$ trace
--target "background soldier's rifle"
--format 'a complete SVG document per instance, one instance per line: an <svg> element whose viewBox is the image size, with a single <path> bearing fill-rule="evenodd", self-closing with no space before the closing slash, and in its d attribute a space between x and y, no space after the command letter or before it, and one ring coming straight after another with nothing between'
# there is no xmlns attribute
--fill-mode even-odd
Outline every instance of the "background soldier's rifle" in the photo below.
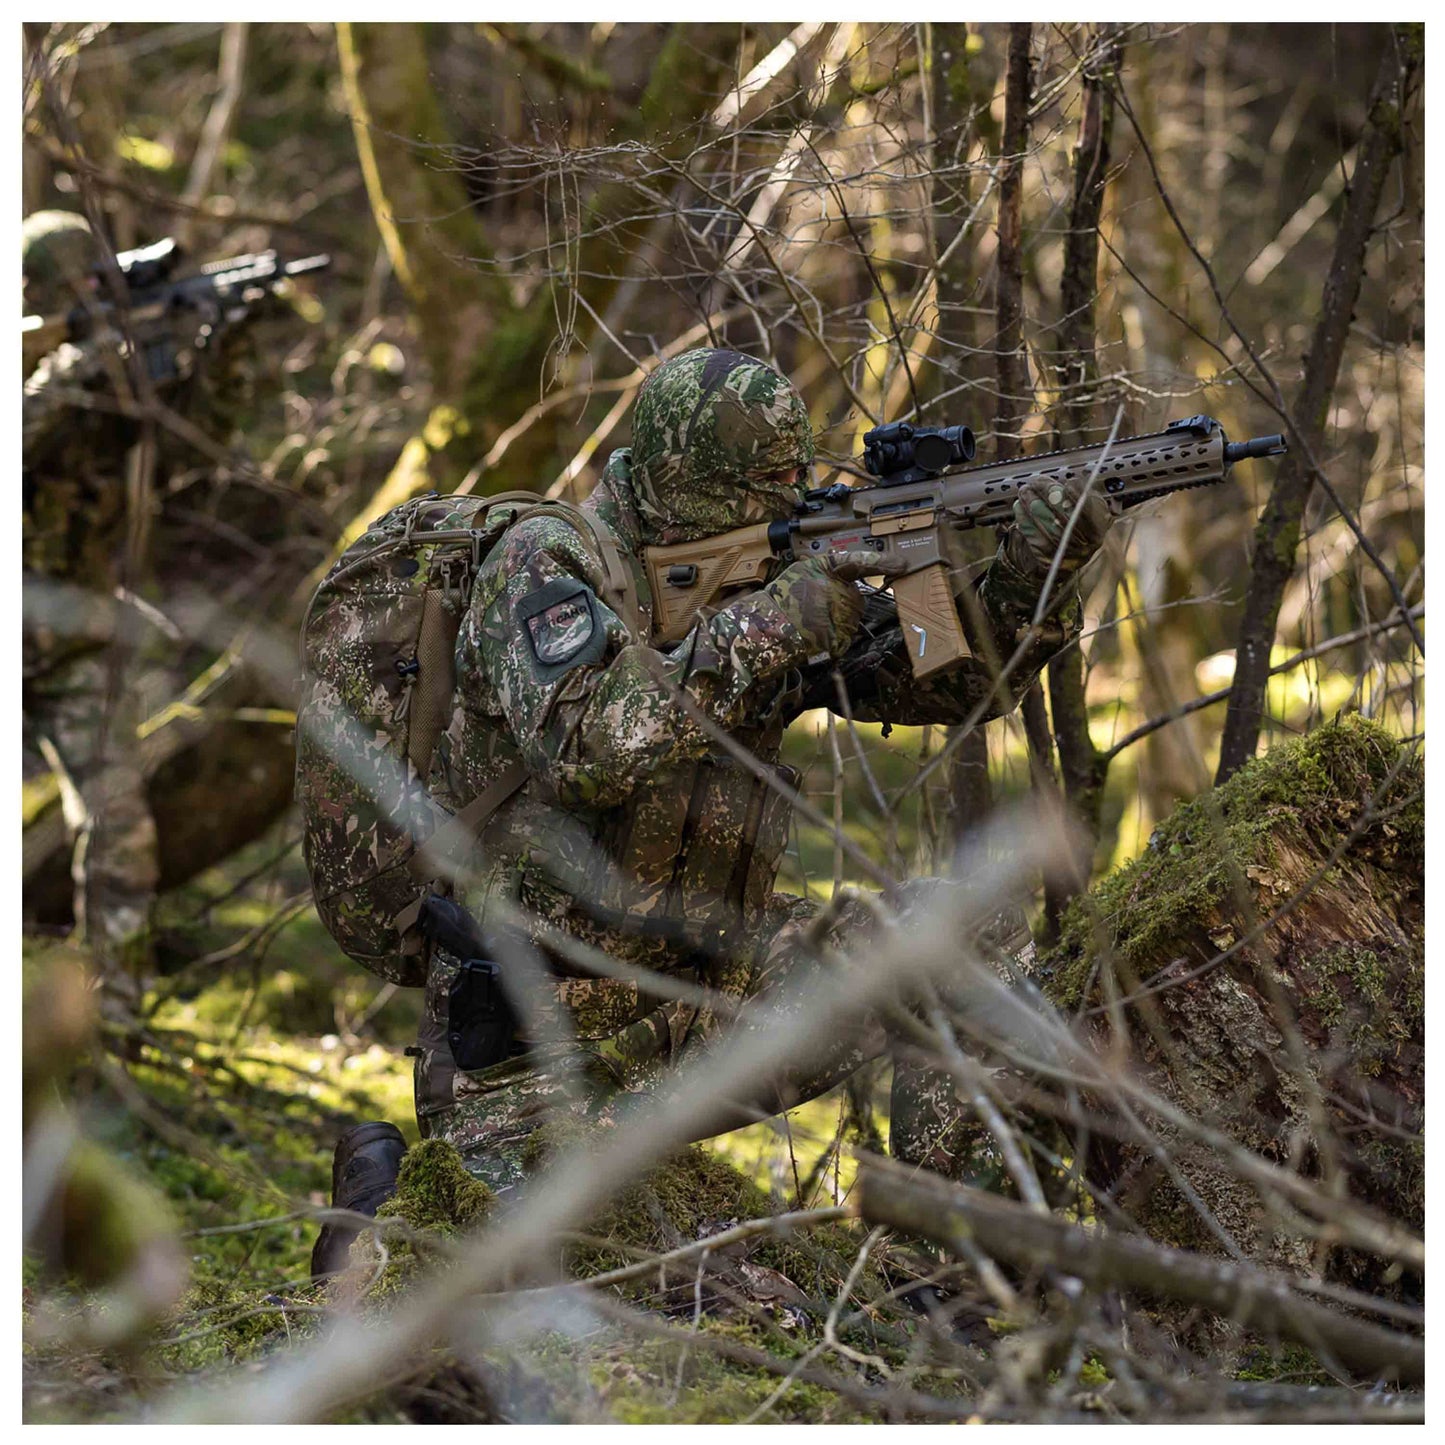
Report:
<svg viewBox="0 0 1445 1445"><path fill-rule="evenodd" d="M970 653L956 608L941 536L943 526L999 526L1010 522L1019 489L1025 484L1070 483L1081 492L1089 481L1116 513L1158 496L1222 481L1235 461L1284 453L1287 444L1279 434L1231 444L1216 418L1197 416L1170 423L1165 431L976 467L963 466L975 456L974 434L965 425L931 430L897 422L874 429L864 436L864 463L879 484L856 488L843 483L808 491L794 518L752 525L696 542L647 548L645 559L655 607L655 635L663 644L681 639L704 609L716 608L729 594L761 586L775 562L840 551L874 550L884 566L902 567L890 583L914 674L921 677L955 664Z"/></svg>
<svg viewBox="0 0 1445 1445"><path fill-rule="evenodd" d="M331 256L322 253L287 263L279 261L275 250L249 254L209 263L188 277L173 276L184 255L175 241L169 237L150 246L118 254L114 259L126 295L117 298L110 268L97 266L88 279L88 293L65 314L51 317L29 316L22 319L22 350L26 372L63 341L78 342L109 329L126 329L133 338L153 381L164 382L178 375L178 353L183 346L212 347L222 330L244 318L258 300L275 293L284 280L331 266Z"/></svg>

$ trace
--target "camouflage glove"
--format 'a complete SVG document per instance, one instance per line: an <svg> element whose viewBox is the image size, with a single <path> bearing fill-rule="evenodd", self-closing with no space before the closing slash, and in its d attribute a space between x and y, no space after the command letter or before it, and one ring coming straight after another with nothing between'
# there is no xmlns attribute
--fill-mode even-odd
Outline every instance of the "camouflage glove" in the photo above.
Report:
<svg viewBox="0 0 1445 1445"><path fill-rule="evenodd" d="M865 576L891 573L891 569L876 553L859 549L805 558L791 564L764 589L805 636L811 656L823 652L836 659L847 651L863 619L864 597L855 584Z"/></svg>
<svg viewBox="0 0 1445 1445"><path fill-rule="evenodd" d="M1014 523L1007 540L1008 561L1024 576L1040 580L1046 577L1063 538L1072 512L1079 506L1079 488L1063 483L1051 482L1046 484L1024 483L1014 504ZM1094 491L1085 499L1060 560L1059 575L1064 578L1084 567L1101 545L1112 519L1104 498Z"/></svg>

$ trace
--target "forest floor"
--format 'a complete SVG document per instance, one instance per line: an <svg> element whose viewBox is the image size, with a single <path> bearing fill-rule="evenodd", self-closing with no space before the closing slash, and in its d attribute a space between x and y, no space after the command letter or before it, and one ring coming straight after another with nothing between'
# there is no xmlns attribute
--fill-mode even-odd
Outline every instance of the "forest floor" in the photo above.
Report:
<svg viewBox="0 0 1445 1445"><path fill-rule="evenodd" d="M132 1419L158 1391L211 1368L255 1359L313 1335L325 1317L307 1269L317 1226L294 1211L329 1203L331 1147L342 1130L363 1119L390 1119L414 1143L411 1062L401 1050L415 1036L418 996L382 987L340 956L310 909L288 908L305 881L297 851L272 836L165 901L160 930L171 971L149 999L140 1030L110 1028L110 1056L79 1079L84 1129L163 1195L190 1258L191 1286L166 1326L140 1354L76 1349L63 1327L87 1302L40 1279L32 1260L25 1265L26 1314L47 1323L25 1346L26 1416L34 1422ZM694 1299L694 1265L619 1287L607 1296L665 1332L653 1338L591 1309L580 1335L546 1331L509 1356L507 1369L483 1382L451 1361L424 1365L346 1417L361 1420L526 1420L811 1421L879 1418L827 1390L688 1343L693 1332L789 1366L809 1350L819 1329L814 1296L832 1300L848 1275L867 1230L843 1220L794 1241L760 1236L751 1243L731 1301L718 1296L714 1281ZM584 1278L751 1219L845 1200L855 1167L842 1137L846 1098L841 1092L685 1152L591 1225L592 1245L567 1251L566 1274ZM46 944L28 940L28 966L44 966ZM876 1267L864 1270L866 1294L885 1292ZM252 943L237 957L214 959L244 937Z"/></svg>
<svg viewBox="0 0 1445 1445"><path fill-rule="evenodd" d="M325 1328L330 1301L307 1273L316 1226L293 1211L329 1202L330 1145L357 1119L391 1118L415 1141L409 1061L400 1052L414 1025L414 999L398 993L374 1010L376 989L332 956L309 909L277 934L255 976L229 974L157 1005L141 1035L117 1040L109 1063L83 1075L85 1128L163 1196L188 1252L192 1280L180 1304L143 1349L78 1348L65 1329L90 1303L82 1293L55 1288L26 1261L24 1297L30 1333L24 1352L25 1415L31 1423L133 1421L167 1390L299 1345ZM702 1273L695 1258L610 1287L553 1295L547 1328L522 1329L505 1349L437 1349L334 1418L355 1422L836 1423L925 1418L973 1393L951 1338L947 1352L935 1350L927 1318L899 1297L932 1262L904 1246L865 1251L866 1226L839 1219L783 1235L761 1233ZM562 1251L558 1280L583 1281L751 1220L847 1200L853 1167L841 1093L686 1151L630 1189ZM202 878L182 902L206 923L191 947L221 943L257 925L276 901L226 895L254 857ZM1056 1382L1054 1408L1093 1417L1109 1371L1091 1355ZM397 1213L451 1235L432 1199L436 1177L409 1182ZM963 1325L978 1361L1010 1327L974 1310ZM363 1309L394 1308L395 1263L364 1299ZM1296 1353L1259 1364L1267 1377L1314 1366ZM458 1198L459 1160L439 1160L444 1199ZM410 1155L436 1174L438 1144ZM903 1414L885 1398L902 1388L916 1403Z"/></svg>
<svg viewBox="0 0 1445 1445"><path fill-rule="evenodd" d="M481 1343L464 1328L333 1417L357 1422L857 1422L890 1419L1116 1419L1119 1380L1098 1352L1082 1347L1025 1362L1033 1347L965 1264L944 1265L917 1244L843 1216L854 1181L854 1149L882 1149L887 1066L875 1065L856 1084L782 1116L685 1150L624 1191L579 1234L563 1238L547 1275L477 1307ZM191 1267L188 1291L143 1347L95 1348L78 1337L93 1300L24 1264L24 1412L32 1422L136 1420L177 1385L204 1389L213 1372L258 1361L317 1337L337 1311L404 1309L397 1284L446 1262L453 1237L480 1223L492 1205L445 1144L412 1147L393 1206L402 1233L379 1254L364 1236L344 1285L326 1290L308 1279L316 1224L300 1212L329 1203L331 1149L340 1132L363 1119L391 1119L415 1146L410 1063L402 1051L415 1037L419 996L379 984L341 956L312 911L291 819L268 836L165 900L159 923L160 981L141 1005L141 1023L111 1024L70 1087L83 1130L164 1200ZM1286 820L1302 818L1308 775L1346 825L1369 790L1353 764L1394 756L1383 735L1359 728L1319 734L1220 793L1226 826L1241 796L1239 827L1274 836L1271 806ZM1273 1350L1235 1343L1211 1369L1216 1385L1304 1391L1339 1381L1299 1346ZM1186 838L1199 807L1190 804L1159 835L1160 847L1095 890L1105 901L1157 872L1199 893L1201 841ZM1415 837L1414 814L1389 813L1368 851L1383 866ZM687 1245L799 1209L815 1216L787 1233L765 1228L704 1253ZM27 939L26 973L44 972L54 944ZM998 1392L1012 1350L1030 1384ZM1188 913L1177 899L1168 910L1176 926ZM646 1259L647 1270L611 1277Z"/></svg>

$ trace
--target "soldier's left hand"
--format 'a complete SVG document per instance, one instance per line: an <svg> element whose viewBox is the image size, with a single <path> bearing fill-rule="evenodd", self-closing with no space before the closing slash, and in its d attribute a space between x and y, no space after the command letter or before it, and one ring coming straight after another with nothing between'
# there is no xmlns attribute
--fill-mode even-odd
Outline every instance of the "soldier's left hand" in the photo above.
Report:
<svg viewBox="0 0 1445 1445"><path fill-rule="evenodd" d="M1072 527L1060 561L1060 573L1066 575L1077 571L1090 560L1102 543L1112 520L1106 500L1095 490L1080 505L1080 488L1052 480L1048 483L1024 483L1014 504L1014 525L1009 536L1009 558L1026 574L1042 577L1047 574L1067 530L1071 514L1077 509L1079 514Z"/></svg>

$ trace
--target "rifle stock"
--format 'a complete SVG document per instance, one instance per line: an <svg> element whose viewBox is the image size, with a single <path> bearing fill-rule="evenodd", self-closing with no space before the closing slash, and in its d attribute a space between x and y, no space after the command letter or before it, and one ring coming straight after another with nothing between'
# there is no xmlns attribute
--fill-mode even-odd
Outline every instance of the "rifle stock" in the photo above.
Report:
<svg viewBox="0 0 1445 1445"><path fill-rule="evenodd" d="M892 483L885 471L877 486L855 488L840 484L810 492L793 518L750 526L691 543L646 548L645 563L653 599L655 640L666 645L680 640L695 623L737 593L762 585L774 563L837 550L873 550L880 556L880 572L894 573L891 585L914 674L920 678L953 666L969 655L940 538L941 526L1006 526L1022 485L1064 483L1081 491L1088 483L1104 496L1115 513L1162 495L1222 481L1235 461L1285 452L1284 437L1268 436L1232 445L1216 419L1197 415L1171 424L1162 432L976 467L941 466L934 472L911 451Z"/></svg>
<svg viewBox="0 0 1445 1445"><path fill-rule="evenodd" d="M759 588L765 581L776 555L768 535L768 523L747 526L722 535L693 542L646 549L645 562L654 608L653 635L658 642L673 643L683 639L702 610L715 607L721 595Z"/></svg>

